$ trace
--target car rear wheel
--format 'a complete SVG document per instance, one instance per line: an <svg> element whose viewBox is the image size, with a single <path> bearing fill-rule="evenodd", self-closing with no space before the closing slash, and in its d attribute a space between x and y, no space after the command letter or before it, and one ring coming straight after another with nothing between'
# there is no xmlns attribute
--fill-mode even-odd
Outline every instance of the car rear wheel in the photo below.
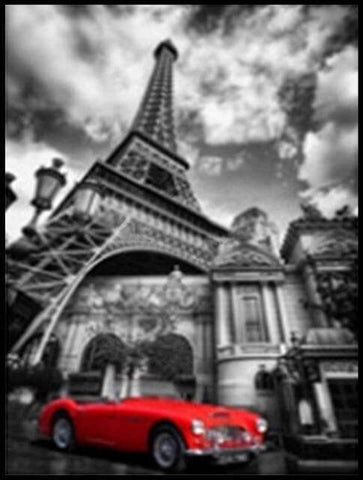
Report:
<svg viewBox="0 0 363 480"><path fill-rule="evenodd" d="M61 450L65 451L70 450L74 447L75 443L74 431L72 421L67 415L62 413L57 415L54 419L52 433L52 439L56 447Z"/></svg>
<svg viewBox="0 0 363 480"><path fill-rule="evenodd" d="M178 432L172 426L161 426L153 434L151 442L151 455L156 465L161 469L166 471L179 472L185 469L186 465L185 454L185 446L183 441Z"/></svg>

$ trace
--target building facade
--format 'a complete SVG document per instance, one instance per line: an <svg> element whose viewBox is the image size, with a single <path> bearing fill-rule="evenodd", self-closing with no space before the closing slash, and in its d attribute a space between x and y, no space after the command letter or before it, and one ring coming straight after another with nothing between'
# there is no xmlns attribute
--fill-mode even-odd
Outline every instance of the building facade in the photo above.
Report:
<svg viewBox="0 0 363 480"><path fill-rule="evenodd" d="M179 394L195 400L250 408L265 414L272 431L281 434L311 434L337 438L355 438L357 425L357 343L352 322L356 306L347 306L342 316L331 306L349 283L353 292L356 285L357 237L356 219L345 210L329 221L311 207L305 207L301 218L291 223L280 253L274 227L265 212L255 207L238 212L230 230L217 225L204 215L187 179L188 162L178 154L173 120L172 83L173 64L179 55L171 42L165 41L155 49L155 66L134 122L127 136L105 161L97 161L64 199L42 227L25 229L23 237L8 247L7 255L7 297L10 352L19 355L24 364L46 363L58 367L70 381L68 388L80 381L79 394L92 395L85 379L96 378L100 383L99 395L122 397L131 394Z"/></svg>

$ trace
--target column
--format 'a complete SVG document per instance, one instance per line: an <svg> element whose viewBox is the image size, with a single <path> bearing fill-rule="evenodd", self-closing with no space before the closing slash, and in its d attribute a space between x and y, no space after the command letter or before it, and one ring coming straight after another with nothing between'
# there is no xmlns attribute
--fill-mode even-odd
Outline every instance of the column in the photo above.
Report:
<svg viewBox="0 0 363 480"><path fill-rule="evenodd" d="M234 334L233 343L240 344L244 342L245 340L244 326L243 321L244 321L243 316L241 309L241 301L237 293L236 285L231 285L230 297L231 311L231 321L233 324L233 330Z"/></svg>
<svg viewBox="0 0 363 480"><path fill-rule="evenodd" d="M132 378L128 378L129 383L128 388L128 396L133 397L137 397L141 396L142 392L141 393L142 388L141 381L142 383L141 373L139 368L135 368Z"/></svg>
<svg viewBox="0 0 363 480"><path fill-rule="evenodd" d="M326 430L330 432L337 432L337 426L336 422L333 408L328 390L328 387L321 382L312 383L320 418L326 421Z"/></svg>
<svg viewBox="0 0 363 480"><path fill-rule="evenodd" d="M78 371L80 367L81 359L82 359L83 351L80 351L82 335L83 337L86 334L84 324L81 320L76 320L75 327L71 343L69 347L68 355L69 361L69 369L72 371Z"/></svg>
<svg viewBox="0 0 363 480"><path fill-rule="evenodd" d="M102 389L101 394L101 398L110 399L116 399L115 382L115 365L111 364L107 364L104 375Z"/></svg>
<svg viewBox="0 0 363 480"><path fill-rule="evenodd" d="M266 332L266 341L274 344L278 342L275 325L272 324L271 321L274 315L276 318L275 312L270 311L275 307L270 301L271 299L269 289L267 282L261 283L262 301L262 308L263 312L262 319L264 328Z"/></svg>
<svg viewBox="0 0 363 480"><path fill-rule="evenodd" d="M203 402L204 390L205 387L204 374L201 374L196 376L196 386L194 398L194 401L199 402Z"/></svg>
<svg viewBox="0 0 363 480"><path fill-rule="evenodd" d="M226 346L231 344L228 307L227 290L226 285L218 283L216 287L216 341L217 347L221 347Z"/></svg>
<svg viewBox="0 0 363 480"><path fill-rule="evenodd" d="M309 302L313 304L311 311L313 319L313 323L312 327L328 327L327 320L325 314L319 309L314 307L314 305L321 305L321 301L320 296L317 290L317 284L314 273L313 269L310 265L306 265L304 269L304 277L308 295Z"/></svg>
<svg viewBox="0 0 363 480"><path fill-rule="evenodd" d="M71 352L71 345L77 326L76 322L72 319L70 325L69 324L67 335L64 344L64 348L62 349L61 358L61 363L63 369L64 367L67 371L68 369L68 359Z"/></svg>
<svg viewBox="0 0 363 480"><path fill-rule="evenodd" d="M282 337L281 341L284 343L288 343L290 339L290 330L288 322L288 318L283 294L282 287L280 284L275 284L275 289L278 309L280 325L281 325Z"/></svg>
<svg viewBox="0 0 363 480"><path fill-rule="evenodd" d="M119 385L119 390L117 398L120 400L126 398L128 395L128 380L129 382L127 375L123 373L119 377L120 380Z"/></svg>

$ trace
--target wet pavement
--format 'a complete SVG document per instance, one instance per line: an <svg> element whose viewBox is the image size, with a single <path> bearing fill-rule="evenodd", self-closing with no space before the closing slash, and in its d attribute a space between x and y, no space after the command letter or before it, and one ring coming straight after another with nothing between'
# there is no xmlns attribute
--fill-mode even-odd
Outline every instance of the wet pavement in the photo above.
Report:
<svg viewBox="0 0 363 480"><path fill-rule="evenodd" d="M163 473L156 469L147 455L133 454L121 454L120 452L81 447L70 453L58 452L51 442L40 437L37 432L37 426L34 414L26 419L15 413L9 411L7 423L7 440L6 473L11 474L121 474L163 475ZM266 452L260 455L259 459L246 466L240 465L218 466L205 464L191 464L186 473L191 474L260 474L280 474L286 472L283 454L280 450Z"/></svg>

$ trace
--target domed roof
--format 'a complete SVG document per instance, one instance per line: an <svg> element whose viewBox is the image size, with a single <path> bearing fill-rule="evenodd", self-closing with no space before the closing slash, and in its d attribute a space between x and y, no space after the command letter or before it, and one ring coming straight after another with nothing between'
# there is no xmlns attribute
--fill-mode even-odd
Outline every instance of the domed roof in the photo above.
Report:
<svg viewBox="0 0 363 480"><path fill-rule="evenodd" d="M235 217L231 227L232 236L237 239L256 246L277 256L277 230L275 225L270 221L266 212L257 207L251 207Z"/></svg>
<svg viewBox="0 0 363 480"><path fill-rule="evenodd" d="M234 219L231 227L232 231L239 228L240 226L240 222L246 219L254 218L263 217L264 220L267 220L267 216L266 212L265 212L258 207L252 207L237 215Z"/></svg>

